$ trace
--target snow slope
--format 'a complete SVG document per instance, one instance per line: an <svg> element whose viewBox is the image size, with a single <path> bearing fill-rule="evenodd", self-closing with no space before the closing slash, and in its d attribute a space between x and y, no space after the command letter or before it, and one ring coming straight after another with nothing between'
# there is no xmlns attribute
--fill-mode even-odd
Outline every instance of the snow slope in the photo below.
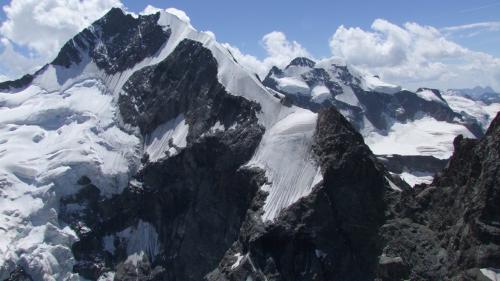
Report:
<svg viewBox="0 0 500 281"><path fill-rule="evenodd" d="M383 81L378 77L370 75L362 75L363 79L362 80L362 88L367 91L371 91L389 94L394 94L402 90L402 87L388 83Z"/></svg>
<svg viewBox="0 0 500 281"><path fill-rule="evenodd" d="M317 111L324 106L335 106L361 133L372 150L376 154L427 155L443 159L447 158L452 154L454 138L459 134L469 137L480 136L481 129L486 129L500 107L500 103L493 103L489 105L460 96L444 94L442 99L440 91L426 88L422 88L415 92L404 90L399 86L386 83L379 78L349 65L341 59L335 57L315 62L306 58L295 58L284 70L274 67L263 82L266 86L290 98L291 103ZM403 177L412 183L430 181L431 175L414 174L407 172Z"/></svg>
<svg viewBox="0 0 500 281"><path fill-rule="evenodd" d="M72 269L74 260L70 248L71 244L76 241L76 236L70 228L60 224L57 218L58 203L60 196L73 193L78 190L77 181L83 175L93 175L96 180L95 184L103 194L119 193L127 183L135 168L141 140L119 128L117 112L113 102L113 97L99 80L88 79L60 91L49 92L38 86L33 85L18 93L0 93L0 134L2 138L0 146L0 231L2 238L0 242L0 277L5 279L7 273L14 269L13 262L18 261L25 267L36 280L64 280L73 278Z"/></svg>
<svg viewBox="0 0 500 281"><path fill-rule="evenodd" d="M305 109L300 109L284 118L275 124L264 137L255 155L248 165L261 167L265 170L270 183L263 188L269 193L264 206L264 220L273 220L278 215L280 211L292 204L302 197L308 195L312 189L321 179L321 175L318 166L314 161L311 154L311 148L317 115Z"/></svg>
<svg viewBox="0 0 500 281"><path fill-rule="evenodd" d="M109 75L102 70L87 56L83 56L82 62L69 68L49 65L37 75L30 86L20 91L0 93L0 221L2 237L0 244L0 279L5 279L17 263L24 267L36 280L79 280L78 276L72 273L74 261L70 248L77 238L74 232L68 227L60 224L57 218L59 197L79 191L77 181L82 175L91 174L96 180L95 184L105 196L120 193L138 168L143 151L147 152L154 162L165 155L165 151L171 150L169 139L180 150L186 145L187 126L181 116L157 128L145 141L139 137L137 129L122 123L116 102L124 84L134 72L144 67L161 62L186 38L201 42L207 48L211 50L218 63L218 78L229 93L247 98L260 104L259 122L266 128L266 132L256 153L249 164L267 168L266 172L271 184L263 187L270 192L264 219L273 219L277 213L308 193L321 176L316 165L311 158L310 146L315 126L316 114L296 107L285 107L250 73L233 60L228 50L218 43L210 33L198 32L188 22L163 10L157 24L172 31L169 40L158 53L138 63L131 68L117 74Z"/></svg>
<svg viewBox="0 0 500 281"><path fill-rule="evenodd" d="M145 151L149 156L149 161L155 162L166 156L171 156L177 154L178 150L186 147L187 143L186 139L189 129L189 125L186 124L183 116L181 115L174 119L165 123L154 130L151 134L146 137L145 144Z"/></svg>
<svg viewBox="0 0 500 281"><path fill-rule="evenodd" d="M387 135L383 135L377 132L372 132L365 136L365 140L375 154L379 155L388 154L411 155L427 155L442 159L446 159L450 157L453 152L453 140L457 135L461 134L465 137L474 138L471 132L461 125L438 121L430 117L425 117L406 123L395 123L391 128Z"/></svg>
<svg viewBox="0 0 500 281"><path fill-rule="evenodd" d="M465 97L455 95L445 94L444 93L443 97L452 109L457 112L463 112L477 119L481 124L485 128L489 127L490 124L496 115L500 110L500 103L492 103L488 105L480 101L476 101Z"/></svg>
<svg viewBox="0 0 500 281"><path fill-rule="evenodd" d="M438 97L435 93L430 90L426 89L421 89L416 92L415 91L416 95L423 99L428 101L441 103L445 104L445 102Z"/></svg>

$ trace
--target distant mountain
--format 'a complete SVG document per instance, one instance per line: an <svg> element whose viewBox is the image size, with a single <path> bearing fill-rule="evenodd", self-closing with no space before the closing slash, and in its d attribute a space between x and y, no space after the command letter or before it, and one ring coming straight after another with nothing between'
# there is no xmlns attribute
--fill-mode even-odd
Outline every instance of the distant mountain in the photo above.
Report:
<svg viewBox="0 0 500 281"><path fill-rule="evenodd" d="M469 89L449 89L445 91L446 94L464 97L477 101L481 101L487 104L496 103L500 103L500 94L496 92L490 87L480 87L479 86Z"/></svg>
<svg viewBox="0 0 500 281"><path fill-rule="evenodd" d="M456 135L462 134L468 137L481 137L498 110L500 110L500 103L493 103L489 105L480 105L475 101L468 98L463 98L476 105L468 109L461 108L454 97L446 96L436 89L422 88L414 92L409 91L383 81L378 77L365 74L337 59L329 59L316 62L307 58L295 58L283 69L273 67L263 81L264 85L283 98L283 104L292 104L315 111L331 106L335 107L359 130L374 153L380 155L386 162L395 158L389 156L396 155L399 160L388 166L393 167L399 162L400 167L390 171L398 174L412 184L431 181L436 170L432 169L435 158L446 159L451 155L453 149L452 142ZM429 170L422 170L422 164L418 170L411 168L416 158L412 156L418 156L420 163L427 157L429 162Z"/></svg>

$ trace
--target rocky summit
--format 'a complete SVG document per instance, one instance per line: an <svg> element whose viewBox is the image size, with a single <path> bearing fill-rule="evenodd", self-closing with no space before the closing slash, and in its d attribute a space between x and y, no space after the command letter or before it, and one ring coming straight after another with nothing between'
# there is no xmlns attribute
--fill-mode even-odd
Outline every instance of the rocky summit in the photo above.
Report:
<svg viewBox="0 0 500 281"><path fill-rule="evenodd" d="M148 15L134 15L115 8L66 43L54 61L16 81L0 82L0 280L154 280L177 281L322 280L326 281L401 280L496 280L500 267L500 174L500 117L463 108L464 101L476 104L487 98L489 107L497 101L488 97L479 98L426 88L412 92L360 72L343 62L332 59L317 61L304 57L294 58L284 70L274 66L262 81L234 58L231 52L210 33L197 31L185 18L163 11Z"/></svg>

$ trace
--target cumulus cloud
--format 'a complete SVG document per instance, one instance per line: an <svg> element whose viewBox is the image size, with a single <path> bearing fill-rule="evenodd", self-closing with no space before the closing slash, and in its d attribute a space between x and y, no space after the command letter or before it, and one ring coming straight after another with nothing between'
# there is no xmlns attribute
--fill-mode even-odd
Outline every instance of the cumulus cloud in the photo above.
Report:
<svg viewBox="0 0 500 281"><path fill-rule="evenodd" d="M258 74L261 78L265 76L272 66L276 66L282 68L286 66L291 60L297 57L312 57L309 52L296 41L289 41L283 32L273 31L263 36L263 37L260 43L266 52L266 57L261 60L254 56L242 53L238 48L226 43L224 45L233 55L237 59L239 63Z"/></svg>
<svg viewBox="0 0 500 281"><path fill-rule="evenodd" d="M165 11L176 16L181 20L187 23L190 23L190 19L184 11L174 8L161 9L151 5L147 5L144 10L139 14L143 15L147 15L154 14L161 11Z"/></svg>
<svg viewBox="0 0 500 281"><path fill-rule="evenodd" d="M478 86L491 86L500 92L500 59L485 53L472 51L450 40L448 35L463 32L496 31L500 30L500 22L483 22L457 26L452 26L439 29L415 23L397 25L382 19L376 19L368 30L355 27L340 26L334 33L329 42L333 55L366 72L379 75L385 80L411 88L423 86L456 88ZM3 8L7 17L0 25L0 79L15 78L28 72L32 72L55 56L60 48L68 39L100 17L112 7L124 7L120 0L13 0ZM300 43L288 39L283 32L273 31L263 36L260 43L267 55L262 59L245 53L231 44L223 44L241 64L263 78L272 66L284 67L293 59L300 56L313 57ZM164 10L189 23L190 19L184 12L173 8ZM157 13L161 9L148 5L141 14ZM213 33L207 31L211 36L216 37Z"/></svg>
<svg viewBox="0 0 500 281"><path fill-rule="evenodd" d="M356 27L339 27L329 41L333 55L344 58L348 63L372 73L380 75L384 79L411 88L423 86L440 87L467 87L480 85L485 86L490 85L499 90L500 86L498 78L500 73L500 60L486 53L476 52L463 47L447 39L441 31L431 26L426 26L415 23L409 23L399 26L382 19L378 19L373 22L370 30L366 30ZM462 28L471 28L463 26Z"/></svg>
<svg viewBox="0 0 500 281"><path fill-rule="evenodd" d="M40 57L36 57L32 54L27 56L23 55L16 51L13 45L9 40L5 38L1 38L0 41L3 50L0 54L0 67L3 71L2 75L4 78L4 80L9 80L14 79L19 77L16 76L22 75L36 71L39 66L45 63Z"/></svg>
<svg viewBox="0 0 500 281"><path fill-rule="evenodd" d="M147 5L143 11L139 13L142 15L147 15L154 14L160 11L162 11L162 9L156 7L151 5Z"/></svg>
<svg viewBox="0 0 500 281"><path fill-rule="evenodd" d="M22 47L28 49L29 55L19 53L4 44L3 58L7 57L6 52L22 60L23 64L22 70L25 72L28 67L23 65L25 61L22 57L31 61L31 67L36 67L42 61L43 63L47 62L53 58L64 43L78 32L100 17L112 7L123 7L123 4L118 0L88 0L84 1L72 0L12 0L9 4L3 7L6 17L5 21L0 24L0 36L8 40L8 44ZM10 69L18 67L16 64L11 64L10 61L1 60L1 67L5 69ZM21 72L19 73L12 73L12 75L25 74Z"/></svg>

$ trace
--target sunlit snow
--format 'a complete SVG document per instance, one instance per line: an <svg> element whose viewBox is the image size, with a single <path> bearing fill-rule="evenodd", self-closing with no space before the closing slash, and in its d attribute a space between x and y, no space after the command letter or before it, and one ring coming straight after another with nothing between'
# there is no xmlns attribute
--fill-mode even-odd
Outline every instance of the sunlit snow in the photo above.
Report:
<svg viewBox="0 0 500 281"><path fill-rule="evenodd" d="M465 137L472 138L474 137L472 133L462 125L438 121L430 117L426 117L405 123L395 123L391 128L387 135L383 135L377 132L368 133L365 137L366 142L374 153L378 155L394 154L407 155L427 155L442 159L446 159L450 157L453 152L453 141L456 136L461 134Z"/></svg>

